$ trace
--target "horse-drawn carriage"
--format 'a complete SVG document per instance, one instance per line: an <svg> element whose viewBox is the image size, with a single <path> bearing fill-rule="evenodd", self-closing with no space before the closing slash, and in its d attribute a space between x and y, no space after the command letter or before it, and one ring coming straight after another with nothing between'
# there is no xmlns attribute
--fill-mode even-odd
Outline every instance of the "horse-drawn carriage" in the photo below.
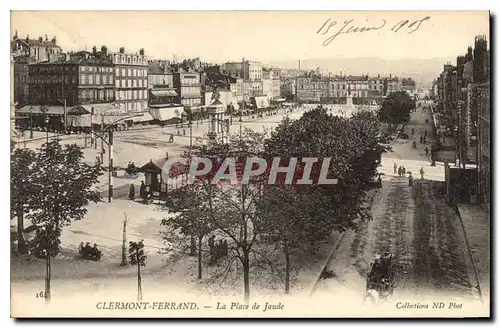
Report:
<svg viewBox="0 0 500 328"><path fill-rule="evenodd" d="M392 254L386 253L382 256L376 255L374 259L370 265L370 269L367 275L367 279L365 301L370 300L373 304L377 304L380 299L389 299L392 297L394 290L394 284L395 278L393 260Z"/></svg>

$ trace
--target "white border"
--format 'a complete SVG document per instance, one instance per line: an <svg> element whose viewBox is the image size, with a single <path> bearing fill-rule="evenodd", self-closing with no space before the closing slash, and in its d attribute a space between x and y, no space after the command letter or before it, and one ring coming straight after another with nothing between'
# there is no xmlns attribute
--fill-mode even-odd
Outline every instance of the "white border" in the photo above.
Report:
<svg viewBox="0 0 500 328"><path fill-rule="evenodd" d="M7 36L11 37L10 26L10 14L8 10L113 10L223 10L491 10L493 14L498 13L499 1L478 0L463 2L455 0L451 1L422 0L416 1L386 1L376 0L340 1L314 0L300 1L292 0L271 2L267 0L238 1L221 1L217 0L201 1L185 1L180 2L142 0L138 1L117 1L87 0L83 1L26 0L15 3L10 7L6 6L7 1L1 1L1 21L5 47L7 44ZM3 95L4 110L2 114L5 119L1 122L5 125L4 136L0 141L2 154L6 155L1 162L3 175L8 175L10 171L7 157L9 146L7 137L9 117L8 117L7 102L10 98L10 85L7 76L7 48L1 53L2 85L1 91ZM10 289L9 269L0 270L4 284L1 297L1 306L3 310L2 321L1 327L9 327L15 324L12 319L5 319L10 317L10 293L6 292ZM7 225L9 188L9 182L5 181L1 190L1 208L4 214L4 224ZM9 258L9 229L5 228L3 234L4 247L2 247L4 262ZM290 323L266 322L256 322L252 325L266 326ZM493 153L499 153L500 141L495 137ZM104 323L89 322L82 325L96 327L104 325ZM175 326L180 324L168 321L157 324ZM375 322L370 322L369 325L384 325L387 323ZM333 322L327 324L343 325L343 322ZM420 322L420 324L433 325L438 323ZM224 324L234 325L239 323L232 321ZM499 223L492 235L497 235ZM497 41L496 33L489 33L496 38L492 42ZM134 322L133 326L138 326L143 323ZM500 115L496 114L495 118L496 124ZM498 191L494 200L498 200L499 195ZM30 326L36 323L23 323ZM224 323L217 322L213 324L220 325ZM493 252L497 255L497 247ZM306 322L301 324L308 325L311 323ZM498 272L495 267L493 272ZM361 322L354 325L364 324Z"/></svg>

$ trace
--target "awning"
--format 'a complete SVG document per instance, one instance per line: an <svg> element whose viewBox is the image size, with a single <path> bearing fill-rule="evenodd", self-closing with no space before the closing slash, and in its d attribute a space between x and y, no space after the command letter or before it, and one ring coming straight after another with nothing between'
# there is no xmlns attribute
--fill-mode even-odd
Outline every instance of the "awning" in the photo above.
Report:
<svg viewBox="0 0 500 328"><path fill-rule="evenodd" d="M152 121L153 119L152 115L148 112L143 112L141 116L137 116L132 118L133 121L136 122L145 122Z"/></svg>
<svg viewBox="0 0 500 328"><path fill-rule="evenodd" d="M119 108L119 107L113 103L95 103L97 104L92 104L78 105L71 108L67 113L73 115L77 115L90 114L94 109L94 115L98 115L102 114L107 115L118 115L125 114L127 110Z"/></svg>
<svg viewBox="0 0 500 328"><path fill-rule="evenodd" d="M149 112L154 120L165 121L175 118L180 118L182 114L183 112L184 114L184 108L183 106L179 106L177 107L172 107L158 108L154 107L150 108Z"/></svg>
<svg viewBox="0 0 500 328"><path fill-rule="evenodd" d="M58 115L64 115L64 106L51 106L31 105L27 105L17 110L16 113L23 114L39 114Z"/></svg>
<svg viewBox="0 0 500 328"><path fill-rule="evenodd" d="M176 91L177 90L165 89L163 90L151 90L151 94L154 96L158 97L162 96L163 97L167 96L170 97L177 97L178 95Z"/></svg>

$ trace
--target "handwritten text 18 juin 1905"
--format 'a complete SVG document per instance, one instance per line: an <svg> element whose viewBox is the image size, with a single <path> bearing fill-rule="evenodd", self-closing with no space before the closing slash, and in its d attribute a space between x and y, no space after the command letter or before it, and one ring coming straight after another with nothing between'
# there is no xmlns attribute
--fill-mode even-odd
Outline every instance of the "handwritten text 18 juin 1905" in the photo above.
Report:
<svg viewBox="0 0 500 328"><path fill-rule="evenodd" d="M328 36L322 43L323 46L327 46L341 34L360 33L365 32L378 31L385 28L394 33L403 32L410 34L416 32L420 27L423 22L429 20L429 15L416 20L401 20L394 24L386 27L387 23L386 19L381 19L371 24L365 24L365 26L359 26L362 24L356 24L354 19L345 20L343 23L338 23L337 21L330 18L325 21L317 31L316 34L320 34L322 36ZM337 29L337 25L341 28Z"/></svg>

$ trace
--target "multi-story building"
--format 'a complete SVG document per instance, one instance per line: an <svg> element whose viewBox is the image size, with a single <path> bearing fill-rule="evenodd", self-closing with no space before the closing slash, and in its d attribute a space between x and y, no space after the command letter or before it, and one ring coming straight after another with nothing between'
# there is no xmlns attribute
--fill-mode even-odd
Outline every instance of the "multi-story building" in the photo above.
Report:
<svg viewBox="0 0 500 328"><path fill-rule="evenodd" d="M300 77L296 78L297 88L297 101L314 102L320 102L322 98L328 97L329 82L327 78L319 76L310 76L306 77Z"/></svg>
<svg viewBox="0 0 500 328"><path fill-rule="evenodd" d="M34 62L34 59L28 56L19 56L13 57L14 63L14 78L13 82L14 102L16 107L19 108L24 106L29 103L29 64Z"/></svg>
<svg viewBox="0 0 500 328"><path fill-rule="evenodd" d="M296 92L296 80L294 79L286 79L288 80L281 81L280 88L280 95L287 99L288 100L295 100Z"/></svg>
<svg viewBox="0 0 500 328"><path fill-rule="evenodd" d="M11 44L11 52L15 57L20 56L26 56L31 58L33 62L41 62L49 60L49 56L54 55L60 55L62 52L61 46L57 45L57 40L54 36L50 41L45 34L45 39L41 37L37 39L30 39L28 35L25 39L19 39L16 31L12 39Z"/></svg>
<svg viewBox="0 0 500 328"><path fill-rule="evenodd" d="M315 101L334 104L345 104L348 96L352 98L353 104L358 105L367 105L380 104L387 88L386 78L371 78L367 76L331 76L309 75L311 76L300 77L292 80L296 80L297 84L297 100L302 101Z"/></svg>
<svg viewBox="0 0 500 328"><path fill-rule="evenodd" d="M148 77L149 99L149 105L174 104L178 99L178 95L176 90L174 87L174 73L171 71L170 62L161 60L150 60L148 64Z"/></svg>
<svg viewBox="0 0 500 328"><path fill-rule="evenodd" d="M410 78L403 78L402 81L401 86L403 91L404 90L412 99L415 97L416 93L416 84L414 80Z"/></svg>
<svg viewBox="0 0 500 328"><path fill-rule="evenodd" d="M120 108L128 112L145 111L148 107L148 60L145 54L144 49L140 49L139 53L125 53L125 48L121 47L118 52L109 53L109 57L112 61L115 67L115 76L116 102Z"/></svg>
<svg viewBox="0 0 500 328"><path fill-rule="evenodd" d="M491 184L491 158L490 154L491 140L491 130L490 113L491 109L490 104L490 85L489 82L478 86L478 106L479 104L478 120L478 188L480 199L480 203L489 211L491 200L491 194L490 190Z"/></svg>
<svg viewBox="0 0 500 328"><path fill-rule="evenodd" d="M262 67L262 63L255 61L250 61L243 59L241 62L228 62L224 64L224 70L234 76L240 77L246 80L254 81L257 80L261 80L263 72Z"/></svg>
<svg viewBox="0 0 500 328"><path fill-rule="evenodd" d="M70 107L80 104L107 103L115 101L114 78L114 68L110 59L99 54L82 51L74 54L67 54L65 58L61 60L52 62L48 61L29 65L30 82L29 86L30 90L30 105L61 106L66 100L66 106Z"/></svg>
<svg viewBox="0 0 500 328"><path fill-rule="evenodd" d="M187 111L196 112L202 104L201 81L201 74L197 72L178 71L173 73L173 85L178 95L177 98L177 103L183 105Z"/></svg>
<svg viewBox="0 0 500 328"><path fill-rule="evenodd" d="M93 107L105 108L100 104L110 104L107 109L113 109L113 104L115 100L114 67L111 61L107 56L105 46L99 54L95 50L91 52L84 51L65 54L62 59L29 64L29 103L16 112L21 115L31 115L35 126L45 127L44 116L50 116L49 127L59 129L63 126L65 117L74 106L84 105L89 113Z"/></svg>
<svg viewBox="0 0 500 328"><path fill-rule="evenodd" d="M24 105L28 104L29 98L29 72L28 65L32 63L58 59L58 58L62 52L61 46L57 45L57 41L54 36L50 41L46 35L45 38L40 37L36 40L30 39L28 35L25 39L19 39L16 30L11 42L11 53L14 59L14 101L17 108L23 107Z"/></svg>

